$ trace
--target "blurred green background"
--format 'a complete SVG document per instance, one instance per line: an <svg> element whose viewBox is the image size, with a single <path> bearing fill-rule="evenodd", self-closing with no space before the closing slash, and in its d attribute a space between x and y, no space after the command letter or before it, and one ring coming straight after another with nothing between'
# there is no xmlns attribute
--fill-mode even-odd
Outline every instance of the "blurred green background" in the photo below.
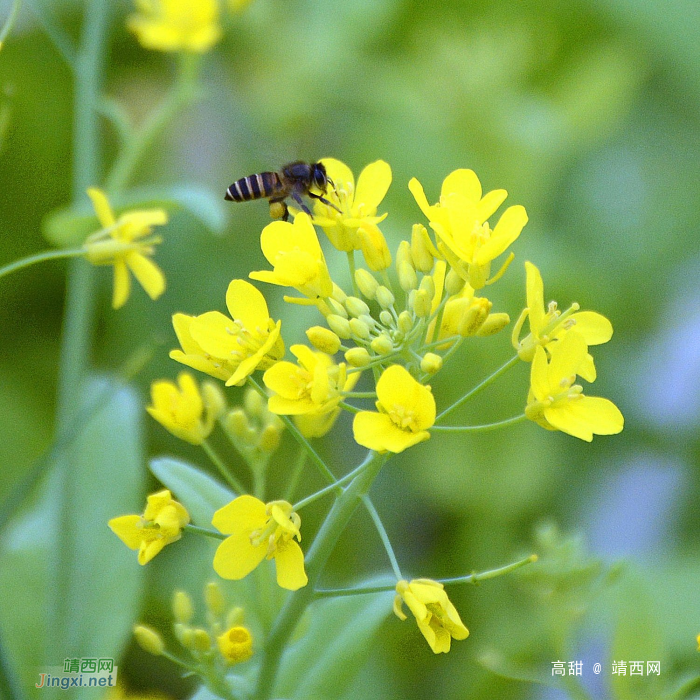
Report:
<svg viewBox="0 0 700 700"><path fill-rule="evenodd" d="M552 569L571 590L552 601L552 578L510 577L450 592L472 635L441 658L432 654L413 624L387 619L348 698L533 698L553 700L577 695L512 679L533 668L546 678L556 659L585 661L584 682L593 698L659 698L700 670L694 638L700 629L699 477L700 275L700 4L691 0L536 1L511 3L399 0L258 0L228 22L223 40L206 59L203 100L185 112L151 151L134 185L196 184L220 198L232 180L297 159L340 158L356 172L378 157L390 162L395 180L380 210L391 212L382 228L393 248L422 217L406 185L415 175L434 202L443 178L458 166L474 168L486 189L507 188L510 204L524 204L531 220L515 246L516 260L501 283L488 289L495 308L516 318L524 304L524 260L536 262L545 278L545 297L599 311L613 321L613 342L594 350L599 377L590 393L614 399L627 418L622 435L596 438L591 445L528 424L474 438L439 436L393 460L372 491L403 567L412 576L451 576L496 566L546 548L549 534L534 534L541 522L557 522L564 539L579 532L593 561L626 562L616 581L594 596L572 573L565 544L554 548ZM180 368L166 356L175 343L170 315L222 309L228 281L266 267L257 237L268 220L265 203L228 206L223 234L216 236L185 211L174 215L155 258L167 275L168 292L154 304L137 288L124 310L110 310L111 271L98 269L100 306L92 364L105 373L118 371L136 349L152 342L161 344L124 399L143 431L144 445L125 495L135 513L155 481L146 475L146 456L177 453L204 467L203 458L168 435L142 412L151 379L175 376ZM0 265L45 248L41 220L71 199L72 86L69 73L30 12L49 11L76 37L81 23L82 3L27 0L15 30L0 53L0 107L10 115L0 143ZM66 266L56 261L0 280L0 496L6 497L51 445ZM15 558L56 533L42 506L3 533L1 630L13 661L46 643L31 608L46 583L43 555L20 567ZM174 74L171 57L142 49L123 26L131 4L114 2L106 89L138 123L163 96ZM127 614L166 627L170 594L179 586L196 596L213 573L195 546L187 541L166 551L129 584L134 604ZM470 341L432 385L439 405L444 407L512 355L507 332L486 340ZM326 577L329 585L341 585L389 568L366 514L357 514ZM129 688L187 697L194 685L133 646L127 646L119 672ZM460 422L488 422L518 413L527 397L527 370L522 365L460 413ZM642 660L661 658L662 691L650 681L643 689L611 685L610 664L624 636L650 639L635 651ZM265 290L274 318L283 315L287 345L303 340L303 328L315 322L312 312L284 306L279 290ZM349 422L343 420L321 448L339 473L354 464ZM75 561L75 577L89 584L96 565L90 551ZM561 604L575 620L563 648L552 641L563 616ZM109 532L106 556L137 562ZM105 159L115 156L116 134L104 123ZM91 653L120 655L127 633L116 645ZM326 252L342 280L343 257ZM64 651L57 648L49 665L61 665ZM598 678L589 669L596 660L604 665ZM314 506L309 524L324 514ZM111 624L97 615L94 627ZM284 480L281 464L272 479ZM11 3L0 3L3 18Z"/></svg>

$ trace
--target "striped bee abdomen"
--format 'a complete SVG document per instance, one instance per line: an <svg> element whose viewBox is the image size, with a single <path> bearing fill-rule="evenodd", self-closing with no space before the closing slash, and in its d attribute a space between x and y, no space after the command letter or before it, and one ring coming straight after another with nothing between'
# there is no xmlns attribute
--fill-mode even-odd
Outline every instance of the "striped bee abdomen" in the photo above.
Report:
<svg viewBox="0 0 700 700"><path fill-rule="evenodd" d="M227 190L225 199L239 202L252 200L265 197L270 197L282 191L283 187L280 179L277 173L273 172L264 172L242 178L233 183Z"/></svg>

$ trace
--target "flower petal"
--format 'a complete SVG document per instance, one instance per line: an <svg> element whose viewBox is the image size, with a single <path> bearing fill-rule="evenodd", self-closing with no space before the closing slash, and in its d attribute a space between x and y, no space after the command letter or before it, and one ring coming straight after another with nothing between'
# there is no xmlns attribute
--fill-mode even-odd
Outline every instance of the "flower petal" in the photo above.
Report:
<svg viewBox="0 0 700 700"><path fill-rule="evenodd" d="M129 297L131 284L128 269L124 261L120 259L115 261L114 266L114 283L112 305L114 309L119 309L125 304Z"/></svg>
<svg viewBox="0 0 700 700"><path fill-rule="evenodd" d="M243 495L238 497L225 506L215 512L211 523L223 534L231 534L243 532L249 533L253 530L264 527L268 519L265 503L250 495Z"/></svg>
<svg viewBox="0 0 700 700"><path fill-rule="evenodd" d="M103 228L107 228L113 226L115 222L115 218L108 200L104 192L97 188L88 188L87 193L92 201L98 220Z"/></svg>
<svg viewBox="0 0 700 700"><path fill-rule="evenodd" d="M378 206L384 198L392 181L392 173L389 164L382 160L377 160L364 168L358 179L354 200L353 212L357 215L364 216L371 216L375 214Z"/></svg>
<svg viewBox="0 0 700 700"><path fill-rule="evenodd" d="M304 567L304 555L298 543L295 540L279 541L274 557L276 565L277 582L279 586L285 589L294 591L308 584L308 579Z"/></svg>
<svg viewBox="0 0 700 700"><path fill-rule="evenodd" d="M229 312L234 320L240 321L244 328L250 331L254 331L258 328L267 329L269 314L267 305L264 296L256 287L244 280L236 279L229 284L226 296L226 302Z"/></svg>
<svg viewBox="0 0 700 700"><path fill-rule="evenodd" d="M458 169L449 174L443 182L441 190L441 201L453 194L458 194L468 199L471 203L476 204L480 201L482 193L482 189L480 181L474 171L469 169Z"/></svg>
<svg viewBox="0 0 700 700"><path fill-rule="evenodd" d="M126 263L138 281L147 293L151 299L156 300L165 290L165 276L158 266L143 254L135 252L131 252L125 258Z"/></svg>
<svg viewBox="0 0 700 700"><path fill-rule="evenodd" d="M245 532L238 532L222 542L217 549L213 561L213 568L222 578L233 580L239 580L243 578L256 568L266 556L266 544L262 543L256 547L252 545L249 533Z"/></svg>

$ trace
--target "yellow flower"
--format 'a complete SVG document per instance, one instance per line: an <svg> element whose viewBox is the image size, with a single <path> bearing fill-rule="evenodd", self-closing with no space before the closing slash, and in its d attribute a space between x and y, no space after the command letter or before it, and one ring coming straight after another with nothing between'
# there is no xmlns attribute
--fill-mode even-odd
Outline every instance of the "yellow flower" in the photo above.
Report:
<svg viewBox="0 0 700 700"><path fill-rule="evenodd" d="M306 585L308 581L304 568L304 556L298 543L301 539L300 528L301 520L297 513L293 512L291 504L285 501L273 501L267 504L250 495L242 495L214 513L212 523L221 533L231 535L218 546L213 564L215 570L222 578L237 580L244 578L266 558L275 560L278 585L289 590L296 590Z"/></svg>
<svg viewBox="0 0 700 700"><path fill-rule="evenodd" d="M208 312L196 317L190 317L177 313L172 319L182 350L172 350L169 357L181 363L226 381L226 385L241 385L250 374L257 369L266 369L284 355L284 345L280 335L281 321L275 323L270 317L264 297L256 288L244 280L233 280L229 285L226 296L226 303L232 319L217 311Z"/></svg>
<svg viewBox="0 0 700 700"><path fill-rule="evenodd" d="M298 213L294 218L294 223L279 221L272 222L263 229L261 236L261 246L263 254L273 267L273 271L250 272L249 278L277 285L293 287L312 300L329 297L333 291L333 284L314 228L308 215L304 213Z"/></svg>
<svg viewBox="0 0 700 700"><path fill-rule="evenodd" d="M428 430L434 423L436 414L436 405L430 387L422 385L413 378L405 368L399 365L393 365L383 372L376 386L378 400L376 405L379 412L364 411L356 414L353 424L354 438L357 443L373 451L398 453L430 437Z"/></svg>
<svg viewBox="0 0 700 700"><path fill-rule="evenodd" d="M358 178L357 189L352 171L342 162L329 157L321 160L334 187L327 192L326 198L341 210L339 211L316 200L314 211L314 222L322 228L335 248L342 251L362 250L364 257L371 269L377 270L386 269L391 263L391 256L383 236L377 226L387 215L377 216L377 209L392 182L391 167L381 159L366 166Z"/></svg>
<svg viewBox="0 0 700 700"><path fill-rule="evenodd" d="M410 583L404 580L398 582L396 588L397 593L394 603L394 612L402 620L408 618L403 611L404 601L417 621L418 626L434 653L449 653L452 639L461 640L466 639L470 633L461 620L459 614L449 599L442 584L429 579L414 579Z"/></svg>
<svg viewBox="0 0 700 700"><path fill-rule="evenodd" d="M487 220L494 213L507 197L506 190L494 190L482 196L481 182L472 170L460 169L447 176L443 182L439 204L430 205L419 181L413 177L409 183L409 188L439 239L438 248L452 266L474 289L478 289L497 280L513 258L509 257L496 275L491 276L491 262L504 252L519 236L528 219L525 209L519 205L508 207L492 231Z"/></svg>
<svg viewBox="0 0 700 700"><path fill-rule="evenodd" d="M303 345L294 345L289 349L298 360L298 364L284 361L277 363L265 372L263 379L266 386L273 392L268 401L268 407L271 412L279 415L326 414L335 409L342 398L342 391L351 391L359 377L359 372L347 375L345 364L336 365L330 356L321 352L315 352Z"/></svg>
<svg viewBox="0 0 700 700"><path fill-rule="evenodd" d="M587 345L582 335L576 331L570 331L550 349L551 359L548 363L546 352L540 345L536 348L531 370L531 387L525 412L527 417L549 430L558 430L590 442L594 434L601 435L617 434L623 429L624 419L618 408L610 401L604 398L583 396L582 387L574 383L577 374L586 361Z"/></svg>
<svg viewBox="0 0 700 700"><path fill-rule="evenodd" d="M220 389L210 382L203 382L201 393L193 377L188 372L183 372L178 375L177 384L168 380L159 380L152 383L151 388L152 405L146 409L150 415L175 436L195 445L201 444L210 434L218 417L222 414L225 408L225 401Z"/></svg>
<svg viewBox="0 0 700 700"><path fill-rule="evenodd" d="M170 491L166 489L148 496L145 510L143 515L126 515L111 519L108 524L114 533L132 550L138 550L138 562L143 565L150 561L167 545L180 539L182 529L190 520L187 510L178 502L172 499Z"/></svg>
<svg viewBox="0 0 700 700"><path fill-rule="evenodd" d="M612 336L613 330L610 321L599 313L587 311L579 312L579 305L575 303L563 313L557 309L557 302L550 302L545 310L543 280L537 267L529 262L525 262L526 274L527 308L523 311L514 328L512 342L521 359L530 362L534 357L536 346L541 345L548 351L572 328L582 335L588 346L602 344L608 342ZM589 382L595 381L596 372L592 357L588 353L586 360L577 373ZM530 334L519 341L519 336L526 316L529 322Z"/></svg>
<svg viewBox="0 0 700 700"><path fill-rule="evenodd" d="M248 660L253 655L252 644L252 637L250 631L244 626L239 625L230 628L225 632L217 637L217 642L219 650L226 663L231 665Z"/></svg>
<svg viewBox="0 0 700 700"><path fill-rule="evenodd" d="M165 279L163 273L149 258L154 252L154 246L162 241L161 237L154 236L143 239L152 233L152 226L167 224L167 213L161 209L136 210L122 214L117 220L104 192L96 188L90 188L87 192L91 199L98 219L103 228L85 239L86 258L95 265L114 265L114 275L113 308L118 309L127 301L130 291L130 271L152 299L156 299L165 291Z"/></svg>
<svg viewBox="0 0 700 700"><path fill-rule="evenodd" d="M696 639L696 641L698 645L698 651L700 651L700 634L699 634Z"/></svg>
<svg viewBox="0 0 700 700"><path fill-rule="evenodd" d="M172 52L179 51L203 53L209 50L221 37L221 29L219 25L219 8L217 0L135 0L137 12L129 17L127 23L128 28L135 33L142 46L149 49Z"/></svg>

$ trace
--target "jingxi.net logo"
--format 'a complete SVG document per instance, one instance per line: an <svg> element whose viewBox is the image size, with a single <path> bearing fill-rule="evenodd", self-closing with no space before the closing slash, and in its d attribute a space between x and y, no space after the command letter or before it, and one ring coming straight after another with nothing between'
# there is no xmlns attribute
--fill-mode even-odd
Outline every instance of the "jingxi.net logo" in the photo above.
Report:
<svg viewBox="0 0 700 700"><path fill-rule="evenodd" d="M88 687L103 688L116 686L118 668L115 666L113 658L66 658L63 666L48 667L45 672L39 672L39 681L35 684L35 688L58 688L66 690L70 688L81 687Z"/></svg>

